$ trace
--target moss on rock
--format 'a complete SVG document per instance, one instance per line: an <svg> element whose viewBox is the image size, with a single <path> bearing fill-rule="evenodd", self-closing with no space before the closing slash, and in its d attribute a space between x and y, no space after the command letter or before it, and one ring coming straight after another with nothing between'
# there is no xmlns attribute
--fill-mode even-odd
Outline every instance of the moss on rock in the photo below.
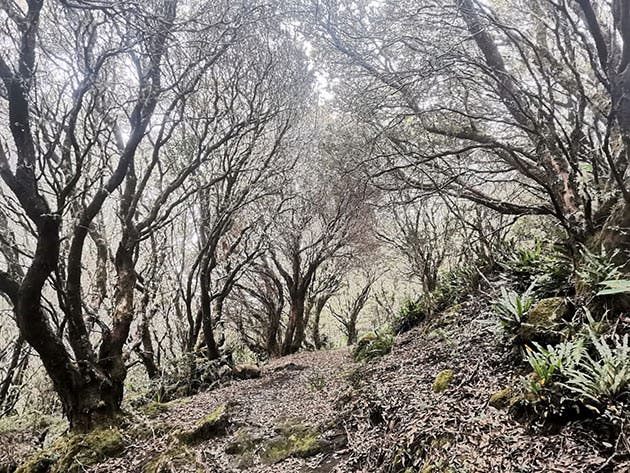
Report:
<svg viewBox="0 0 630 473"><path fill-rule="evenodd" d="M254 451L263 440L260 436L255 436L248 428L240 428L234 435L233 439L226 447L225 452L232 455L239 455Z"/></svg>
<svg viewBox="0 0 630 473"><path fill-rule="evenodd" d="M524 321L519 328L517 332L518 339L523 343L527 343L535 341L549 343L554 341L548 339L548 334L556 328L558 324L568 313L568 306L564 298L560 297L552 297L538 301L528 312Z"/></svg>
<svg viewBox="0 0 630 473"><path fill-rule="evenodd" d="M440 372L436 377L433 384L433 392L438 393L445 391L448 387L454 375L454 371L449 369Z"/></svg>
<svg viewBox="0 0 630 473"><path fill-rule="evenodd" d="M178 473L185 469L188 471L191 467L200 472L204 471L203 467L199 464L193 451L184 445L176 443L164 452L151 460L144 466L143 473Z"/></svg>
<svg viewBox="0 0 630 473"><path fill-rule="evenodd" d="M146 416L150 418L154 418L158 416L163 413L168 412L168 410L174 406L179 405L186 404L191 402L191 398L180 398L167 402L152 401L140 407L139 406L139 411Z"/></svg>
<svg viewBox="0 0 630 473"><path fill-rule="evenodd" d="M187 430L181 431L176 434L177 438L186 444L193 445L204 441L216 436L224 434L229 423L228 406L225 404L220 406L211 413L198 420L193 428Z"/></svg>
<svg viewBox="0 0 630 473"><path fill-rule="evenodd" d="M154 418L165 412L167 412L169 408L168 403L164 403L156 401L153 401L141 407L140 410L143 414L150 418Z"/></svg>
<svg viewBox="0 0 630 473"><path fill-rule="evenodd" d="M330 449L330 443L320 439L318 430L311 426L299 423L294 423L288 422L277 427L278 435L264 443L262 450L261 459L266 463L270 464L279 462L290 457L297 457L304 458L321 453Z"/></svg>
<svg viewBox="0 0 630 473"><path fill-rule="evenodd" d="M512 401L513 393L511 388L507 387L503 389L496 392L491 395L488 402L490 406L494 407L498 409L503 409L510 406Z"/></svg>
<svg viewBox="0 0 630 473"><path fill-rule="evenodd" d="M84 471L86 466L94 465L107 459L122 454L126 446L121 431L116 428L100 428L86 434L74 434L60 438L48 448L37 453L18 468L15 473L71 473Z"/></svg>

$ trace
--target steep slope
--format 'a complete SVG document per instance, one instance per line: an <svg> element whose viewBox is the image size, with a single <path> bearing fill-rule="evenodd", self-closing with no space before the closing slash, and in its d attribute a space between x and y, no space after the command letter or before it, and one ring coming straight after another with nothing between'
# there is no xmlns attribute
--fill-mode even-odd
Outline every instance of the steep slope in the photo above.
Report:
<svg viewBox="0 0 630 473"><path fill-rule="evenodd" d="M391 354L361 369L360 381L351 412L350 456L347 471L424 472L624 472L630 471L630 464L622 458L624 452L620 450L614 459L610 458L615 440L592 433L598 427L595 422L576 422L553 432L540 432L525 422L519 423L508 412L488 405L491 396L511 385L515 385L528 370L513 368L518 362L508 343L504 342L496 320L485 304L472 301L461 305L438 319L415 329L398 338ZM446 370L452 370L453 376L445 391L435 393L433 387L435 378Z"/></svg>

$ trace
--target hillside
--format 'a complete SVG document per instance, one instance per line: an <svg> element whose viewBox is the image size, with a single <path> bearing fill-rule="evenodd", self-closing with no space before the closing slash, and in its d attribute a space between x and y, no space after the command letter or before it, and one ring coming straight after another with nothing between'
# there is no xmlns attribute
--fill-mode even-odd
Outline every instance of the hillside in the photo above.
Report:
<svg viewBox="0 0 630 473"><path fill-rule="evenodd" d="M618 472L629 471L630 463L625 436L612 437L593 420L574 421L564 425L538 427L528 419L516 420L513 412L488 405L492 394L518 384L519 377L528 373L499 328L497 320L484 301L470 300L396 338L391 353L366 363L354 363L347 349L303 353L278 359L265 366L259 379L235 380L218 389L164 404L152 403L130 412L122 430L107 432L114 435L91 434L100 441L81 440L62 465L69 471L110 472L374 472ZM0 471L9 471L38 434L4 432L0 438ZM60 455L53 447L17 472L46 471L44 459ZM442 392L435 392L435 378L449 369L454 373Z"/></svg>

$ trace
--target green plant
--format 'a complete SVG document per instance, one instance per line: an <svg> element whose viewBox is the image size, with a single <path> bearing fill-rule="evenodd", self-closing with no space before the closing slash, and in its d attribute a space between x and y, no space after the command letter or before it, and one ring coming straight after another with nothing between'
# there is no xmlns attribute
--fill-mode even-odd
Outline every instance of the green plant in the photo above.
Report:
<svg viewBox="0 0 630 473"><path fill-rule="evenodd" d="M505 271L504 275L517 290L525 291L527 287L532 287L537 296L541 298L568 294L572 288L571 278L573 271L572 261L563 248L557 245L548 247L544 247L538 240L533 248L517 248L499 264Z"/></svg>
<svg viewBox="0 0 630 473"><path fill-rule="evenodd" d="M591 334L591 342L594 348L594 357L587 353L575 364L564 371L567 380L562 384L568 391L577 396L586 407L601 414L601 407L616 398L630 386L630 349L627 333L622 337L614 336L609 344L605 337Z"/></svg>
<svg viewBox="0 0 630 473"><path fill-rule="evenodd" d="M406 299L402 304L398 315L392 323L392 330L394 334L401 334L415 327L432 315L441 312L462 301L465 296L472 294L478 289L480 277L480 270L474 265L469 264L440 274L436 288L429 293L424 294L416 300Z"/></svg>
<svg viewBox="0 0 630 473"><path fill-rule="evenodd" d="M534 343L534 348L528 347L526 357L534 372L533 376L524 379L527 402L539 416L560 415L568 410L579 413L586 409L601 415L607 406L620 398L624 393L628 393L630 384L630 347L628 335L608 337L590 331L588 337L579 337L573 340L544 348Z"/></svg>
<svg viewBox="0 0 630 473"><path fill-rule="evenodd" d="M531 293L533 286L532 284L522 295L514 291L508 291L503 287L501 287L501 297L495 301L493 308L499 317L501 323L508 331L513 332L523 323L525 316L532 306L533 300Z"/></svg>
<svg viewBox="0 0 630 473"><path fill-rule="evenodd" d="M392 321L392 331L396 334L404 333L417 326L429 316L430 312L430 302L426 296L416 300L408 299L404 300L401 305L398 316Z"/></svg>
<svg viewBox="0 0 630 473"><path fill-rule="evenodd" d="M474 264L465 264L455 269L442 273L439 278L438 285L432 295L435 308L439 312L457 303L461 302L466 295L473 294L478 288L480 281L480 269Z"/></svg>
<svg viewBox="0 0 630 473"><path fill-rule="evenodd" d="M620 275L620 266L615 263L614 259L617 254L617 251L610 253L603 248L598 251L592 251L583 245L580 250L580 257L575 271L576 283L576 288L580 293L590 292L594 292L598 286L605 282L610 282L618 279Z"/></svg>
<svg viewBox="0 0 630 473"><path fill-rule="evenodd" d="M388 332L380 332L376 330L366 334L359 339L353 351L353 357L355 361L369 361L375 358L388 354L391 350L394 340L394 335Z"/></svg>
<svg viewBox="0 0 630 473"><path fill-rule="evenodd" d="M564 342L554 346L543 347L537 343L533 343L534 349L528 346L526 348L526 357L536 376L532 379L526 380L526 386L528 390L538 395L544 387L550 384L555 376L561 376L565 374L567 370L572 369L581 359L585 352L585 346L584 339L580 338L569 342Z"/></svg>
<svg viewBox="0 0 630 473"><path fill-rule="evenodd" d="M621 294L625 294L630 293L630 280L622 279L617 279L613 280L606 280L599 283L600 286L606 286L598 292L597 292L596 296L616 295Z"/></svg>

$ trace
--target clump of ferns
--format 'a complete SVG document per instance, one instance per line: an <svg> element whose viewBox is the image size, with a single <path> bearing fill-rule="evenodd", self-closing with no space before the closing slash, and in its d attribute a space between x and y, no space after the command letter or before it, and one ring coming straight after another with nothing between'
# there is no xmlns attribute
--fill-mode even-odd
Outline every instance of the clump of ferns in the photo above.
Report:
<svg viewBox="0 0 630 473"><path fill-rule="evenodd" d="M537 344L526 348L526 357L533 371L531 375L523 380L525 392L520 404L526 404L538 417L559 419L576 416L602 415L614 418L619 415L630 399L630 348L628 335L601 335L591 330L587 336L583 336L552 346L543 347Z"/></svg>

